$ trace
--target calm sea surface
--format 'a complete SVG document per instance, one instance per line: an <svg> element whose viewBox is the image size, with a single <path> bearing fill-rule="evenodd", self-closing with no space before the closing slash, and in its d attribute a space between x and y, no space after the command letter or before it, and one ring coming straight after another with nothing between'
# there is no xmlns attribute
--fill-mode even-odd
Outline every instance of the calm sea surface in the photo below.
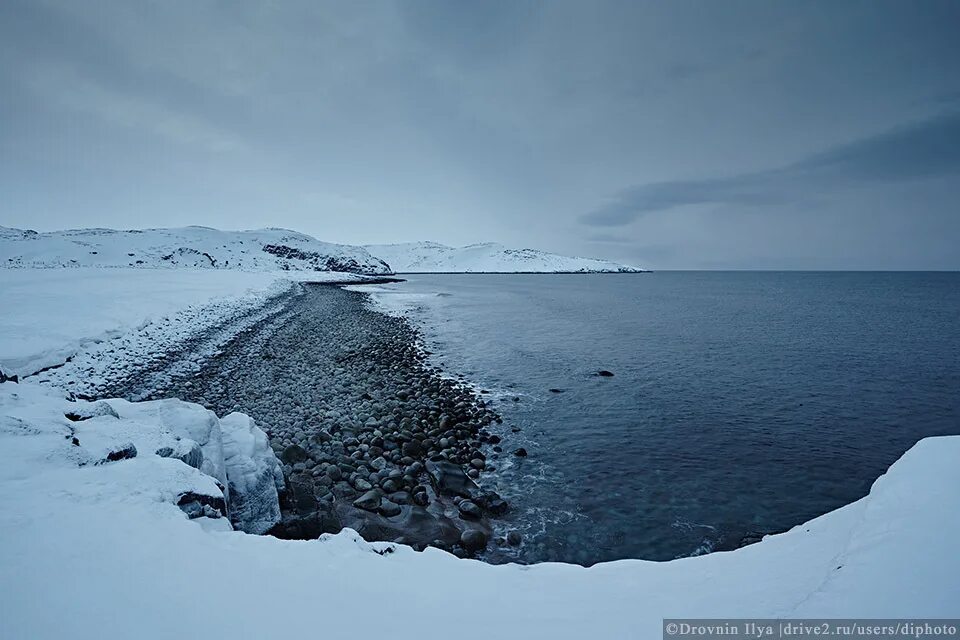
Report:
<svg viewBox="0 0 960 640"><path fill-rule="evenodd" d="M388 305L401 306L425 334L438 362L485 388L503 416L504 450L490 479L514 507L503 528L521 530L525 541L518 557L525 561L556 560L588 564L622 558L665 559L736 547L746 535L784 530L864 496L877 477L919 438L960 432L960 273L662 272L620 275L416 275L377 294ZM530 452L526 459L508 453L521 445ZM599 369L612 370L614 377L594 376Z"/></svg>

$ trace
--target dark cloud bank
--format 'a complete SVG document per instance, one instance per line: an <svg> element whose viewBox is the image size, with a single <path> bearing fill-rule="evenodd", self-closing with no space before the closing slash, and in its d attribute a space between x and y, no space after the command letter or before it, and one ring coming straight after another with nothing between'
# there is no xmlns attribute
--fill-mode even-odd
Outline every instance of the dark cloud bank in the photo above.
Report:
<svg viewBox="0 0 960 640"><path fill-rule="evenodd" d="M83 226L140 227L197 224L226 228L291 227L334 242L377 243L427 239L453 244L489 241L666 268L960 268L958 125L960 86L960 3L950 0L816 0L778 3L755 0L472 2L439 1L129 2L122 0L6 0L0 3L0 225L52 229Z"/></svg>

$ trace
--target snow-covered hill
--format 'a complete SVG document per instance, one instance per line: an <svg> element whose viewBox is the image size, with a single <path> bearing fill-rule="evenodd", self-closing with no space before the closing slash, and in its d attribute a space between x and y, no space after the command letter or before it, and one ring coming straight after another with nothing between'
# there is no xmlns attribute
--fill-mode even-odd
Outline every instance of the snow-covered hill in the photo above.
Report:
<svg viewBox="0 0 960 640"><path fill-rule="evenodd" d="M433 272L513 273L520 272L637 272L641 269L598 259L570 257L529 249L512 249L496 243L485 243L456 248L432 242L355 246L322 242L306 234L284 229L267 229L248 231L224 231L205 227L194 226L182 228L137 230L81 229L43 233L0 226L0 267L42 268L65 267L201 268L267 271L282 270L331 271L370 274Z"/></svg>
<svg viewBox="0 0 960 640"><path fill-rule="evenodd" d="M643 270L603 260L563 256L530 249L511 249L496 243L475 244L458 248L432 242L415 242L411 243L376 245L365 245L366 250L387 262L396 273L453 272L493 273L540 272L638 272Z"/></svg>
<svg viewBox="0 0 960 640"><path fill-rule="evenodd" d="M0 227L0 266L44 268L57 267L117 267L176 268L181 267L267 271L282 270L331 271L370 274L385 274L391 272L389 266L361 247L322 242L308 235L284 229L266 229L251 231L225 231L204 227L138 230L84 229L43 233Z"/></svg>

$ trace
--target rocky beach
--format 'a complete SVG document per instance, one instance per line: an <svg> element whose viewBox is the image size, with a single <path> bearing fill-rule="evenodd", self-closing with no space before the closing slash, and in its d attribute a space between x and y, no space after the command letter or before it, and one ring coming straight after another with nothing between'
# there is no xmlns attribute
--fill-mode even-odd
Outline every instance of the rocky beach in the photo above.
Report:
<svg viewBox="0 0 960 640"><path fill-rule="evenodd" d="M167 354L148 369L129 373L98 390L97 396L148 399L177 397L209 407L221 416L237 410L252 416L266 433L283 466L286 490L281 499L282 520L268 533L280 538L311 539L349 527L368 540L405 543L419 550L431 545L464 556L496 554L496 547L521 543L516 534L493 539L491 521L507 512L508 504L495 492L484 488L484 479L503 453L497 413L467 384L430 365L417 331L404 320L369 309L365 294L328 285L305 283L270 301L271 312L249 324L210 356L194 361L188 352Z"/></svg>

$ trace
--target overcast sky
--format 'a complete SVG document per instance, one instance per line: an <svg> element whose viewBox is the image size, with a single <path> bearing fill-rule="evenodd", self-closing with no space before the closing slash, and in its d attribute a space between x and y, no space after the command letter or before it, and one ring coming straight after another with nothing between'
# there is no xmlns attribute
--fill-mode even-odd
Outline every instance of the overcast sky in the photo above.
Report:
<svg viewBox="0 0 960 640"><path fill-rule="evenodd" d="M654 268L960 268L960 1L811 1L505 2L130 1L0 1L0 224L42 230L92 226L125 228L198 224L226 228L290 227L336 243L381 243L427 239L456 245L485 241L612 259Z"/></svg>

